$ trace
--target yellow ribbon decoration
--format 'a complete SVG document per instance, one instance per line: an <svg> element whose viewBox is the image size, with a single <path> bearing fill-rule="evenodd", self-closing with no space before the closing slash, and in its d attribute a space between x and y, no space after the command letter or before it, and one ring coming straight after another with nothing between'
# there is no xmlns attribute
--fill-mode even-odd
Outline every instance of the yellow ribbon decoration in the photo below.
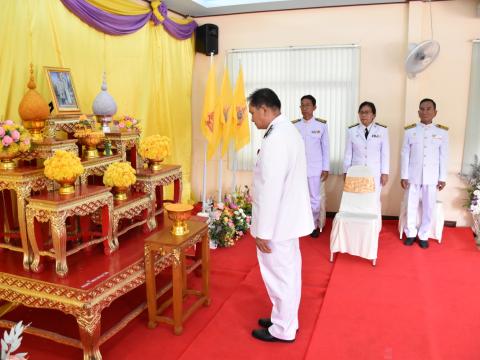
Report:
<svg viewBox="0 0 480 360"><path fill-rule="evenodd" d="M351 177L347 176L345 181L344 188L344 192L361 193L370 193L375 191L375 186L374 181L372 177Z"/></svg>
<svg viewBox="0 0 480 360"><path fill-rule="evenodd" d="M158 8L161 4L161 1L159 0L155 0L151 2L151 5L153 13L157 19L161 22L165 21L164 20L164 18L159 11Z"/></svg>

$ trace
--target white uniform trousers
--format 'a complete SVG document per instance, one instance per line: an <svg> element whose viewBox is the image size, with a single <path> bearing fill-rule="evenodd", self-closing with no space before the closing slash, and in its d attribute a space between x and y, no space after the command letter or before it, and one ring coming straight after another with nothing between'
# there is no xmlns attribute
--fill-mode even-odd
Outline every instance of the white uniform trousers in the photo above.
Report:
<svg viewBox="0 0 480 360"><path fill-rule="evenodd" d="M382 227L382 219L381 196L382 186L380 182L380 178L378 177L377 177L373 180L375 180L375 190L378 206L378 213L379 231L380 231Z"/></svg>
<svg viewBox="0 0 480 360"><path fill-rule="evenodd" d="M436 203L437 189L437 185L426 185L410 184L406 194L407 206L407 224L405 232L407 237L416 237L418 232L418 238L421 240L427 240L430 232L432 219L432 215ZM422 214L420 226L417 231L417 214L419 207L420 197L422 202Z"/></svg>
<svg viewBox="0 0 480 360"><path fill-rule="evenodd" d="M273 324L268 330L272 336L285 340L291 340L295 339L298 326L298 312L301 296L301 270L302 262L298 238L276 242L270 240L269 245L272 253L263 253L257 249L257 255L260 267L262 277L272 304L271 320Z"/></svg>
<svg viewBox="0 0 480 360"><path fill-rule="evenodd" d="M321 203L321 177L320 176L316 177L308 177L308 183L310 199L315 229L319 226L320 213Z"/></svg>

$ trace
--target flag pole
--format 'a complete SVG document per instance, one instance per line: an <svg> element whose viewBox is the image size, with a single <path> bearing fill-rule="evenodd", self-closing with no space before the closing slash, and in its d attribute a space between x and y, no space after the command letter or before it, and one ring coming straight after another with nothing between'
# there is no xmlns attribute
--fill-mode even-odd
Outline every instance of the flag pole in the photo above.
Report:
<svg viewBox="0 0 480 360"><path fill-rule="evenodd" d="M204 146L204 159L203 168L202 199L202 211L196 214L199 216L204 217L208 217L208 211L206 199L206 188L207 166L207 141L205 141ZM210 69L213 63L213 57L214 53L212 51L210 54Z"/></svg>
<svg viewBox="0 0 480 360"><path fill-rule="evenodd" d="M232 192L235 192L236 186L236 181L237 163L237 153L234 145L233 148L233 152L232 150L233 155L232 172L233 172L232 181Z"/></svg>

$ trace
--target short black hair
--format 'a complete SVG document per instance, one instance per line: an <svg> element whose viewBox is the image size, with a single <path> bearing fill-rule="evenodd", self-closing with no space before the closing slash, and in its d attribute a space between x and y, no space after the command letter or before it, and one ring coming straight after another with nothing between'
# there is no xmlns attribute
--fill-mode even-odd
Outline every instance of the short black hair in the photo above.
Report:
<svg viewBox="0 0 480 360"><path fill-rule="evenodd" d="M311 101L313 106L316 106L316 99L311 95L304 95L305 96L302 96L301 100L302 102L305 98L306 99Z"/></svg>
<svg viewBox="0 0 480 360"><path fill-rule="evenodd" d="M257 108L263 105L267 106L266 107L281 110L281 103L278 97L274 91L268 88L262 88L256 90L248 96L248 100L251 105Z"/></svg>
<svg viewBox="0 0 480 360"><path fill-rule="evenodd" d="M429 98L425 98L421 100L419 104L419 108L424 102L431 102L433 105L434 110L436 110L436 105L435 101Z"/></svg>
<svg viewBox="0 0 480 360"><path fill-rule="evenodd" d="M376 108L373 102L365 101L361 103L358 109L358 112L360 112L363 107L366 106L370 107L371 110L374 115L376 115Z"/></svg>

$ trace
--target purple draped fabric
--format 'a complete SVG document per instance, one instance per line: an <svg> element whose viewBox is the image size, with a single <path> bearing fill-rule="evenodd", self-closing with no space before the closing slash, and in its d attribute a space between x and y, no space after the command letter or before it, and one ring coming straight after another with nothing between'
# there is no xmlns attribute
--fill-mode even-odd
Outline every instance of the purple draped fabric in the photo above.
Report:
<svg viewBox="0 0 480 360"><path fill-rule="evenodd" d="M97 30L110 35L123 35L132 33L137 31L145 25L151 19L155 25L162 24L168 33L178 39L186 39L191 37L197 26L196 22L192 22L184 25L176 23L167 17L167 8L162 2L158 9L164 18L163 22L158 19L152 12L140 15L135 15L127 16L108 13L92 5L84 0L61 0L64 6L83 21Z"/></svg>

